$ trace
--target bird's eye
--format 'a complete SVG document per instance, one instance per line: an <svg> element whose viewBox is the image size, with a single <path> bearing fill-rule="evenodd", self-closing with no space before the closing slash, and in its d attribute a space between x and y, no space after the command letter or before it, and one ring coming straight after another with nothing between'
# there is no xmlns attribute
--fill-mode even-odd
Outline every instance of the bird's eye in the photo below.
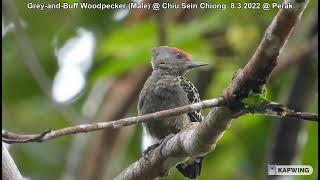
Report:
<svg viewBox="0 0 320 180"><path fill-rule="evenodd" d="M181 59L183 58L183 55L182 54L178 54L177 53L176 58Z"/></svg>

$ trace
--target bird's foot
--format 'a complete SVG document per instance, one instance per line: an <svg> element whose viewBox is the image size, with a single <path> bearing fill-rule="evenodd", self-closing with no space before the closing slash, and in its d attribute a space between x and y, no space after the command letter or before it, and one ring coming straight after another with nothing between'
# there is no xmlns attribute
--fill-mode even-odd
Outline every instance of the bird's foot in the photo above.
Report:
<svg viewBox="0 0 320 180"><path fill-rule="evenodd" d="M176 135L174 134L170 134L168 135L163 139L160 141L160 152L162 156L162 150L165 146L168 141L174 136Z"/></svg>
<svg viewBox="0 0 320 180"><path fill-rule="evenodd" d="M153 150L160 145L161 141L160 142L152 145L148 147L147 148L147 149L142 152L142 155L145 160L149 160L150 159L150 155Z"/></svg>
<svg viewBox="0 0 320 180"><path fill-rule="evenodd" d="M150 160L150 155L154 149L158 147L159 145L160 147L160 152L162 156L162 150L163 148L166 144L169 139L171 139L174 135L175 134L171 134L167 135L164 139L162 139L157 143L150 146L145 150L142 153L143 158L146 160Z"/></svg>

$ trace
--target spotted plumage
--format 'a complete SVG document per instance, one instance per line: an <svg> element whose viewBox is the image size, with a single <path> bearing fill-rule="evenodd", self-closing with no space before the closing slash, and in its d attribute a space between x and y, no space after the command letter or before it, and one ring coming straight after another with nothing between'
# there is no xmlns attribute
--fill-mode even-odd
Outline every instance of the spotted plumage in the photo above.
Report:
<svg viewBox="0 0 320 180"><path fill-rule="evenodd" d="M193 83L183 77L179 77L180 84L182 87L187 96L188 100L188 104L191 104L196 103L201 101L200 98L200 96L197 89L196 88L193 84ZM194 122L201 122L203 119L203 117L200 110L196 111L188 113L189 116L191 121Z"/></svg>
<svg viewBox="0 0 320 180"><path fill-rule="evenodd" d="M201 167L204 157L198 157L196 158L191 158L189 159L185 162L177 165L176 168L186 177L191 178L195 178L200 175L201 171ZM201 101L200 96L197 89L196 88L193 84L193 83L183 77L179 77L179 82L187 96L188 100L188 104L191 104L196 103ZM193 122L201 122L203 119L203 115L202 115L200 110L188 113L189 119Z"/></svg>

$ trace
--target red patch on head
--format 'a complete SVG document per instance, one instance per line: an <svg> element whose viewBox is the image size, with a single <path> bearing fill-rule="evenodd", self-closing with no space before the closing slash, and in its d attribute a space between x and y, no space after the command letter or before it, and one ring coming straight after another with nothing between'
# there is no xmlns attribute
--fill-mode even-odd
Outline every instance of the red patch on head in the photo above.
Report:
<svg viewBox="0 0 320 180"><path fill-rule="evenodd" d="M186 59L190 60L190 58L189 54L182 50L178 48L174 47L172 48L171 49L182 54Z"/></svg>

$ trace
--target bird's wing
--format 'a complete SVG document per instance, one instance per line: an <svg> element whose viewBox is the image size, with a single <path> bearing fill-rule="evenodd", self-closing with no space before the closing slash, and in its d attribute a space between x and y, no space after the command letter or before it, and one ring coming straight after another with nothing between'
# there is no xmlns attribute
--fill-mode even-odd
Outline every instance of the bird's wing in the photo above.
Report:
<svg viewBox="0 0 320 180"><path fill-rule="evenodd" d="M200 99L200 97L198 91L194 85L193 84L193 83L186 79L182 77L180 77L179 80L182 87L187 96L188 102L188 104L191 104L202 101ZM202 115L200 110L199 110L197 111L196 111L188 113L189 116L191 121L194 122L201 122L203 119L203 115Z"/></svg>
<svg viewBox="0 0 320 180"><path fill-rule="evenodd" d="M195 179L196 177L200 175L201 169L201 165L204 158L205 157L199 156L201 157L191 158L186 162L177 165L176 168L186 177L191 179ZM193 84L193 83L186 79L182 77L180 77L180 84L182 87L187 96L188 102L189 100L188 104L196 103L201 101L200 98L198 91ZM188 117L189 116L191 121L194 122L201 122L203 119L203 117L200 110L188 113Z"/></svg>

